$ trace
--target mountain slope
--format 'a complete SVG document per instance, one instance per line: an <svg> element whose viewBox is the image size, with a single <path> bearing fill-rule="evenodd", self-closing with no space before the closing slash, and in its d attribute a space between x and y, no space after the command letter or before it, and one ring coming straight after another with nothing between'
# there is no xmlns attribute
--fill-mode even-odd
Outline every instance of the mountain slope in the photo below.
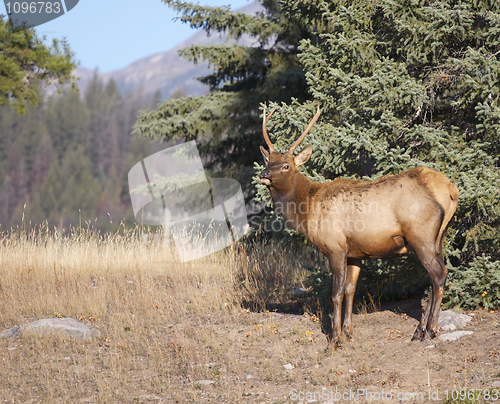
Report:
<svg viewBox="0 0 500 404"><path fill-rule="evenodd" d="M175 92L180 91L185 95L200 95L208 93L208 87L197 81L194 77L207 75L211 70L206 63L195 64L180 57L177 52L181 49L194 44L205 45L223 44L226 40L226 35L214 35L207 37L205 31L200 31L174 48L166 52L162 52L136 61L122 69L103 74L81 67L75 69L75 74L80 77L79 86L83 93L88 84L96 73L105 83L112 79L116 82L122 93L132 92L141 94L145 97L151 97L156 91L161 90L161 100L171 97ZM254 14L263 9L259 3L254 3L239 10L249 14ZM253 44L253 39L248 37L242 37L238 43L249 46Z"/></svg>

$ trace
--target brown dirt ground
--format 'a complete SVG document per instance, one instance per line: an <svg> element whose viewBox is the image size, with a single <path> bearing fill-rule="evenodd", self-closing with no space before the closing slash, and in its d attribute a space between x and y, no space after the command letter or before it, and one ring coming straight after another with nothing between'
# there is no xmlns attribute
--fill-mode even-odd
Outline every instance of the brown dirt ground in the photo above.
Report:
<svg viewBox="0 0 500 404"><path fill-rule="evenodd" d="M473 319L465 329L475 332L456 341L410 342L417 320L419 301L406 301L382 307L378 312L354 314L354 339L334 352L325 352L326 341L317 318L310 315L287 314L269 311L257 313L237 308L222 308L209 314L186 313L178 318L169 318L161 325L151 326L151 330L123 330L113 334L99 321L88 324L103 331L102 337L86 343L60 337L48 342L32 337L0 341L1 362L0 387L4 395L0 402L21 403L41 402L98 403L186 403L213 402L239 403L358 402L394 403L399 402L482 402L486 400L446 400L447 396L457 398L475 389L487 389L500 380L500 313L473 312ZM495 398L493 390L490 398Z"/></svg>
<svg viewBox="0 0 500 404"><path fill-rule="evenodd" d="M274 312L262 313L243 312L235 317L236 327L225 324L212 325L214 332L230 341L238 362L245 364L245 375L225 375L212 386L200 386L204 398L218 401L218 384L223 383L238 385L245 402L279 403L303 402L444 402L448 396L450 402L469 402L460 399L474 389L490 389L493 383L500 380L500 313L472 312L473 320L463 329L475 332L456 341L444 342L436 339L430 342L410 342L411 336L418 323L414 316L419 318L418 300L388 304L377 312L354 315L354 339L334 352L325 352L326 339L316 318L305 315L282 314ZM500 387L496 393L492 391L491 402L497 397L500 403ZM480 402L477 391L472 402ZM286 370L285 364L291 364L294 369Z"/></svg>

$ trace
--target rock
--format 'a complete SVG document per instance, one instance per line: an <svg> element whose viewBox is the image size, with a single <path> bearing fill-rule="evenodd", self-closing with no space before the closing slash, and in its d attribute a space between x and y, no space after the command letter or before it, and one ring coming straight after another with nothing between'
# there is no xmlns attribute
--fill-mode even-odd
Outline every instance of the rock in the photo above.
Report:
<svg viewBox="0 0 500 404"><path fill-rule="evenodd" d="M288 370L290 370L294 369L294 366L293 365L289 363L289 364L284 365L284 368Z"/></svg>
<svg viewBox="0 0 500 404"><path fill-rule="evenodd" d="M494 388L500 388L500 381L496 381L492 383L491 387Z"/></svg>
<svg viewBox="0 0 500 404"><path fill-rule="evenodd" d="M20 337L22 332L21 331L21 327L19 326L15 326L11 328L4 331L0 334L1 337L4 338Z"/></svg>
<svg viewBox="0 0 500 404"><path fill-rule="evenodd" d="M298 296L306 294L307 292L306 290L300 287L296 287L298 288L294 288L293 293L294 296Z"/></svg>
<svg viewBox="0 0 500 404"><path fill-rule="evenodd" d="M44 336L54 334L62 334L62 335L75 337L82 340L88 340L101 334L98 330L92 329L72 318L52 318L50 319L42 319L34 322L13 327L4 331L0 335L3 338L19 337L23 335L35 335Z"/></svg>
<svg viewBox="0 0 500 404"><path fill-rule="evenodd" d="M195 385L210 385L215 383L215 381L207 380L199 380L194 382Z"/></svg>
<svg viewBox="0 0 500 404"><path fill-rule="evenodd" d="M438 322L438 326L441 330L446 331L453 331L465 327L467 323L471 321L473 317L463 314L456 313L451 310L447 310L445 311L441 311Z"/></svg>
<svg viewBox="0 0 500 404"><path fill-rule="evenodd" d="M471 331L457 331L450 333L442 334L438 336L438 339L442 341L451 341L456 340L464 336L473 334L473 332Z"/></svg>

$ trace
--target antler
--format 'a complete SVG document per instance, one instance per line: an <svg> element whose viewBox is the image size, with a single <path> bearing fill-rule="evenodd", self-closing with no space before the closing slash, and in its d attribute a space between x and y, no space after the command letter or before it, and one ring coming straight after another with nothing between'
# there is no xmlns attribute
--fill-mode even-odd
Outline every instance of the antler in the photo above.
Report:
<svg viewBox="0 0 500 404"><path fill-rule="evenodd" d="M275 149L270 140L267 131L266 124L267 126L267 121L277 108L277 104L270 113L266 116L266 104L264 104L263 117L263 124L262 129L264 137L265 140L268 146L270 151L275 151Z"/></svg>
<svg viewBox="0 0 500 404"><path fill-rule="evenodd" d="M289 153L293 154L293 153L296 148L303 140L312 127L319 117L321 113L320 106L319 102L318 104L317 111L315 115L312 119L307 127L304 131L302 135L295 141L289 150Z"/></svg>

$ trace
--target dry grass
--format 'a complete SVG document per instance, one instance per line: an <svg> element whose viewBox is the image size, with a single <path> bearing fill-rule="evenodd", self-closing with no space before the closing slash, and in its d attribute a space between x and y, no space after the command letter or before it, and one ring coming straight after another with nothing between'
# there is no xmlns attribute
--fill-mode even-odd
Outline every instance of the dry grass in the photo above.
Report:
<svg viewBox="0 0 500 404"><path fill-rule="evenodd" d="M98 237L90 231L73 231L69 238L44 228L28 233L17 230L0 238L0 330L39 319L58 316L75 318L101 331L101 338L85 342L59 337L44 338L28 337L12 340L1 340L0 397L10 402L26 402L32 399L48 402L153 402L175 399L196 401L202 392L196 380L215 380L222 388L222 394L232 395L234 387L221 380L221 369L246 377L237 356L232 354L231 342L221 337L219 330L240 321L242 300L265 303L272 297L276 300L289 298L291 287L300 285L301 272L297 263L293 265L274 254L269 261L258 260L234 247L195 261L182 264L164 242L144 242L140 229ZM272 285L271 292L263 284Z"/></svg>

